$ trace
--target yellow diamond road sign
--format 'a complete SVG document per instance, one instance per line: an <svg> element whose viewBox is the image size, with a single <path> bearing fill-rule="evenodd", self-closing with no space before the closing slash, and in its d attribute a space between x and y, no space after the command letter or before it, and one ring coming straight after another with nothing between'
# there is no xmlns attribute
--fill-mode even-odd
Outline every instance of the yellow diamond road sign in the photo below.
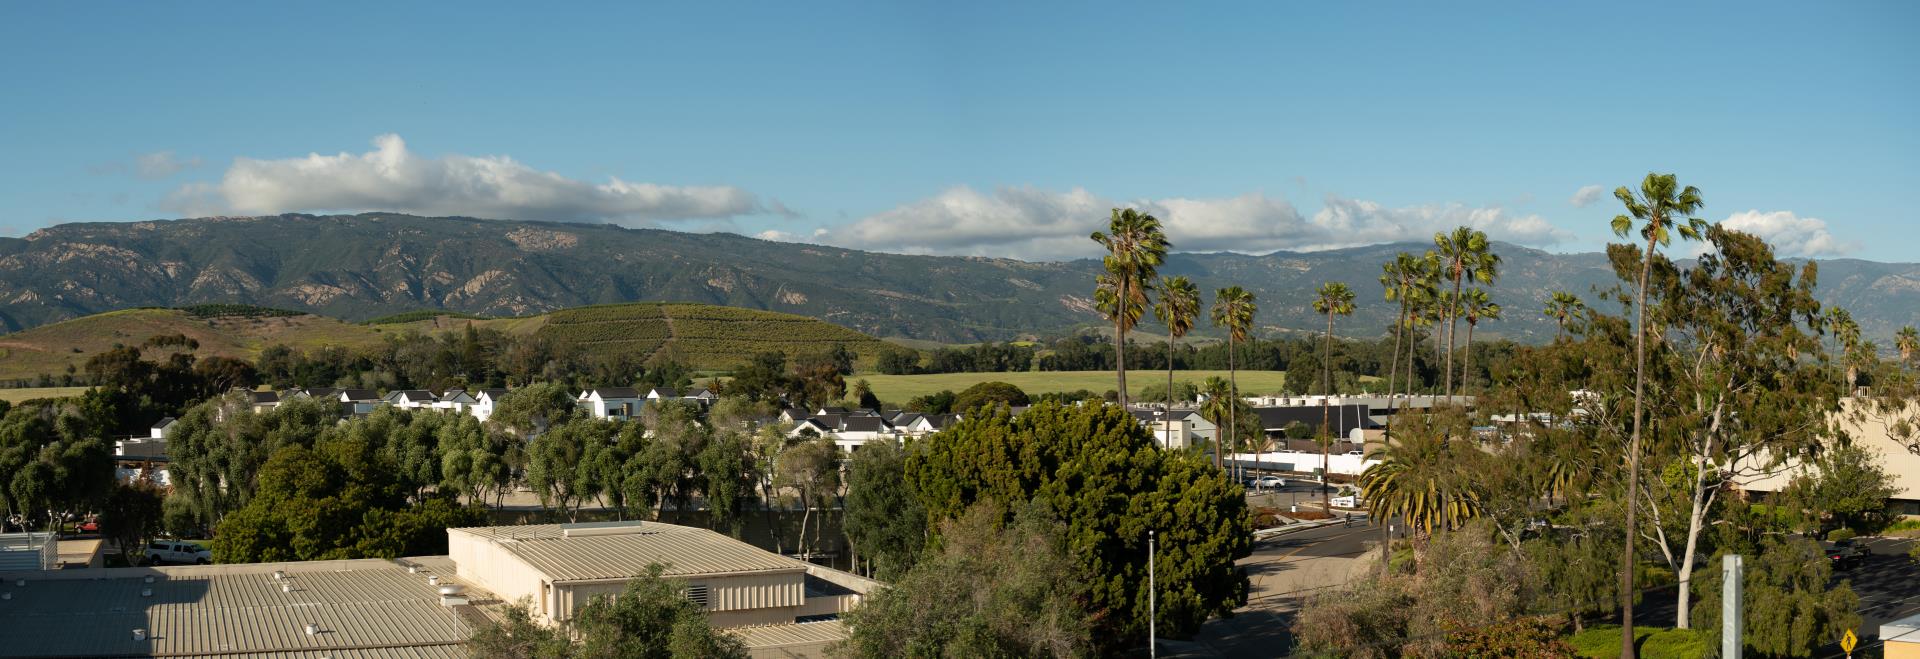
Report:
<svg viewBox="0 0 1920 659"><path fill-rule="evenodd" d="M1850 654L1857 645L1858 638L1852 630L1847 630L1844 635L1841 644L1843 651Z"/></svg>

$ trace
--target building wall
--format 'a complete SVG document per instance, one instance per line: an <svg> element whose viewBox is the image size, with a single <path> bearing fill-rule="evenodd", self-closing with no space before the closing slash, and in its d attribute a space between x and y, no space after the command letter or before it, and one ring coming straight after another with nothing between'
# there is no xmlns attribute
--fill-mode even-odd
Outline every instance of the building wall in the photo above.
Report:
<svg viewBox="0 0 1920 659"><path fill-rule="evenodd" d="M758 621L741 624L790 623L794 621L795 609L805 601L804 572L796 571L788 573L753 574L711 577L695 577L684 580L690 586L706 585L709 590L709 611L718 621L724 613L729 618L743 618ZM554 608L557 620L571 619L573 613L599 595L617 595L625 589L626 582L558 584L554 586Z"/></svg>
<svg viewBox="0 0 1920 659"><path fill-rule="evenodd" d="M1920 642L1909 642L1896 641L1884 643L1883 655L1884 659L1920 659Z"/></svg>
<svg viewBox="0 0 1920 659"><path fill-rule="evenodd" d="M1920 457L1892 438L1888 430L1890 419L1853 414L1858 408L1854 400L1843 401L1842 413L1839 419L1841 427L1852 439L1854 443L1876 454L1882 467L1891 474L1898 493L1894 496L1896 512L1908 515L1920 515ZM1777 492L1784 488L1801 468L1798 463L1790 463L1769 469L1757 461L1744 465L1742 471L1748 475L1739 481L1745 490L1762 492Z"/></svg>
<svg viewBox="0 0 1920 659"><path fill-rule="evenodd" d="M491 592L505 602L512 603L524 598L531 600L536 617L545 620L552 620L553 604L546 596L543 586L544 576L523 561L485 539L455 530L449 530L449 556L455 563L457 576Z"/></svg>

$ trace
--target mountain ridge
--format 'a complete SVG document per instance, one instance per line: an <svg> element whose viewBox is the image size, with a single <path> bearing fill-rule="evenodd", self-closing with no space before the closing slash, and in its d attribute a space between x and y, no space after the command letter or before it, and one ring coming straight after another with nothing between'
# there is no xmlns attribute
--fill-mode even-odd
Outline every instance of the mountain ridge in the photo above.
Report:
<svg viewBox="0 0 1920 659"><path fill-rule="evenodd" d="M1098 260L1031 262L1003 258L909 255L770 241L728 233L700 234L609 225L364 213L352 215L286 215L62 224L18 238L0 238L0 326L10 332L115 309L228 302L287 308L352 320L431 308L496 316L523 316L584 305L641 301L685 301L809 315L871 335L958 343L1010 339L1100 326L1090 295ZM1268 332L1311 331L1324 325L1309 309L1313 290L1324 280L1346 281L1360 295L1360 308L1335 331L1352 336L1382 336L1394 309L1381 299L1376 283L1380 265L1401 250L1425 251L1424 243L1396 243L1311 252L1170 254L1162 272L1192 277L1204 292L1235 283L1256 292L1261 309L1257 322ZM1537 342L1551 338L1555 328L1539 311L1552 290L1569 290L1587 299L1616 282L1601 253L1558 254L1502 243L1503 275L1491 292L1506 309L1506 320L1482 323L1476 335ZM1820 261L1821 298L1850 308L1868 337L1887 338L1901 325L1920 323L1920 265L1837 259Z"/></svg>

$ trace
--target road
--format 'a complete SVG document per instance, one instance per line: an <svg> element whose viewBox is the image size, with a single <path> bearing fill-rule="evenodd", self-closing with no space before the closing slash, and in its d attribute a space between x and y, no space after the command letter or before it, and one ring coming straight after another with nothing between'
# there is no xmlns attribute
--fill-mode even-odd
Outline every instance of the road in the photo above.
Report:
<svg viewBox="0 0 1920 659"><path fill-rule="evenodd" d="M1256 542L1251 555L1237 563L1247 569L1250 581L1249 602L1232 618L1209 621L1186 653L1194 656L1273 657L1283 653L1294 644L1289 630L1299 606L1315 594L1346 583L1362 566L1359 559L1378 542L1381 530L1363 521L1355 521L1352 526L1332 525Z"/></svg>

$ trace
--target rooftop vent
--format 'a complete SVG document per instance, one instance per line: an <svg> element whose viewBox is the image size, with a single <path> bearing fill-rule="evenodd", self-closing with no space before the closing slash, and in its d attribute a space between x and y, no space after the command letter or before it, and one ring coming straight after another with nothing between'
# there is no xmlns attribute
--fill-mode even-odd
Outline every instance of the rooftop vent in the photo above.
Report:
<svg viewBox="0 0 1920 659"><path fill-rule="evenodd" d="M272 573L272 578L276 580L282 580L286 579L286 572L277 570Z"/></svg>
<svg viewBox="0 0 1920 659"><path fill-rule="evenodd" d="M143 588L141 591L141 597L152 597L152 588Z"/></svg>
<svg viewBox="0 0 1920 659"><path fill-rule="evenodd" d="M145 641L147 638L147 630L145 629L136 628L132 630L132 636L134 641Z"/></svg>
<svg viewBox="0 0 1920 659"><path fill-rule="evenodd" d="M464 593L465 587L458 584L448 584L439 586L438 593L442 595L460 595Z"/></svg>
<svg viewBox="0 0 1920 659"><path fill-rule="evenodd" d="M436 575L429 575L427 578L427 583L430 585L438 585L439 581L439 577Z"/></svg>
<svg viewBox="0 0 1920 659"><path fill-rule="evenodd" d="M310 636L317 635L321 629L317 623L307 623L304 627L304 633Z"/></svg>
<svg viewBox="0 0 1920 659"><path fill-rule="evenodd" d="M0 601L7 601L12 599L12 592L0 592Z"/></svg>
<svg viewBox="0 0 1920 659"><path fill-rule="evenodd" d="M634 521L625 522L606 522L561 524L562 536L567 538L580 537L639 534L653 532L647 529L644 522Z"/></svg>

